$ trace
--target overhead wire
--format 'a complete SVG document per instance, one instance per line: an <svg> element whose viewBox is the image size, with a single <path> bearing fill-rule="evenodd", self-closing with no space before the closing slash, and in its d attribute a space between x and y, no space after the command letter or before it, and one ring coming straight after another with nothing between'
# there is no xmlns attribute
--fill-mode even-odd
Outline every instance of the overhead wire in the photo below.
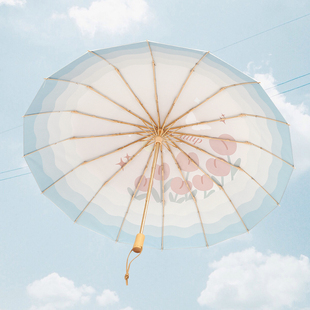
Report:
<svg viewBox="0 0 310 310"><path fill-rule="evenodd" d="M245 41L260 35L278 28L283 26L301 19L306 17L310 16L310 13L304 15L291 20L285 22L276 26L272 27L268 29L255 34L238 41L235 42L216 50L212 51L213 52L217 52L219 51L227 48ZM282 85L299 78L309 75L310 73L308 73L301 76L294 78L271 87L272 88ZM15 127L14 127L4 131L0 132L0 134L13 130L17 128L22 127L22 125L20 125Z"/></svg>
<svg viewBox="0 0 310 310"><path fill-rule="evenodd" d="M310 85L310 81L309 83L307 83L303 85L296 87L293 88L279 93L272 96L270 97L274 97L279 95L282 94L293 91L294 90L304 87L308 85Z"/></svg>
<svg viewBox="0 0 310 310"><path fill-rule="evenodd" d="M232 46L250 39L256 37L260 35L278 28L288 24L296 21L303 18L310 16L310 13L306 14L297 18L293 19L278 25L270 28L266 30L260 32L250 36L244 39L240 40L228 45L216 50L212 51L213 52L217 52Z"/></svg>
<svg viewBox="0 0 310 310"><path fill-rule="evenodd" d="M25 166L23 167L15 168L10 170L2 171L1 170L0 174L2 174L14 171L27 168L29 167Z"/></svg>
<svg viewBox="0 0 310 310"><path fill-rule="evenodd" d="M283 85L290 82L306 76L310 75L310 73L306 73L308 74L301 75L297 77L291 79L284 82L282 82L266 89L264 90L267 90Z"/></svg>
<svg viewBox="0 0 310 310"><path fill-rule="evenodd" d="M31 174L31 172L28 172L28 173L17 175L15 176L2 179L0 179L0 182L3 181L15 178L27 175Z"/></svg>
<svg viewBox="0 0 310 310"><path fill-rule="evenodd" d="M23 126L24 125L21 125L14 127L4 131L0 132L0 134L2 134L6 132L10 131Z"/></svg>
<svg viewBox="0 0 310 310"><path fill-rule="evenodd" d="M221 48L213 51L213 52L217 52L227 48L248 40L273 30L288 24L309 16L310 16L310 13L304 15L291 20L285 22L278 25L265 30L237 41ZM310 75L310 73L305 74L286 81L278 84L272 87L266 89L264 90L268 90L274 88L278 86L283 85L297 79ZM294 90L310 85L310 83L308 83L303 85L295 87L272 96L270 97L278 96L278 95L293 91ZM30 172L27 173L18 175L2 179L0 179L0 182L6 180L23 176L24 176L32 173ZM1 174L26 168L28 167L20 167L18 168L17 168L1 172L0 173ZM2 134L15 129L23 126L24 125L20 125L1 132L0 133L1 134Z"/></svg>

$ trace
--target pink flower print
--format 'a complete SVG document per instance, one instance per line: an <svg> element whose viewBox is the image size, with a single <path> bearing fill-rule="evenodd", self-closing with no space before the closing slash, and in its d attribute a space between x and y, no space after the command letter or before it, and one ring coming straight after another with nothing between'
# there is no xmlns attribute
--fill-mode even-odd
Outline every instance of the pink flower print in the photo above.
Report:
<svg viewBox="0 0 310 310"><path fill-rule="evenodd" d="M192 183L189 181L187 181L188 187L185 183L182 178L178 177L176 177L172 179L171 186L172 191L176 193L176 194L180 194L183 195L188 193L189 191L188 186L191 190L192 186Z"/></svg>
<svg viewBox="0 0 310 310"><path fill-rule="evenodd" d="M235 142L226 141L220 140L216 140L210 139L209 143L210 143L211 148L217 153L221 155L231 155L235 153L237 148L237 143ZM224 135L220 135L219 138L226 139L234 141L236 140L231 136L227 134L222 134Z"/></svg>
<svg viewBox="0 0 310 310"><path fill-rule="evenodd" d="M183 171L192 172L197 170L199 168L182 152L178 154L176 158L178 163L180 167ZM196 153L191 152L187 154L198 166L199 164L199 159Z"/></svg>
<svg viewBox="0 0 310 310"><path fill-rule="evenodd" d="M143 176L144 177L141 176L140 176L136 178L135 182L135 186L137 187L141 178L142 177L142 181L141 182L138 189L139 190L146 192L147 191L150 179Z"/></svg>
<svg viewBox="0 0 310 310"><path fill-rule="evenodd" d="M213 186L213 182L209 177L205 175L201 176L199 175L195 175L192 180L193 184L197 190L204 191L210 190Z"/></svg>
<svg viewBox="0 0 310 310"><path fill-rule="evenodd" d="M161 165L156 165L154 177L157 180L162 180L162 170ZM164 163L163 165L164 175L164 180L165 180L169 177L170 173L170 168L168 164Z"/></svg>
<svg viewBox="0 0 310 310"><path fill-rule="evenodd" d="M206 165L207 168L209 172L216 176L227 176L230 172L231 169L229 164L226 163L218 159L211 158L207 160Z"/></svg>

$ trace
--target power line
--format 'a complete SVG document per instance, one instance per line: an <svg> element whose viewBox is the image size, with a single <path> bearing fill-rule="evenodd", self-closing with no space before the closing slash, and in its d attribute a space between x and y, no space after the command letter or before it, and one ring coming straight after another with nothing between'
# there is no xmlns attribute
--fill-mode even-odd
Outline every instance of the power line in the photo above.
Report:
<svg viewBox="0 0 310 310"><path fill-rule="evenodd" d="M287 90L272 96L270 97L278 96L278 95L293 91L294 90L304 87L308 85L310 85L310 83L308 83L303 85Z"/></svg>
<svg viewBox="0 0 310 310"><path fill-rule="evenodd" d="M10 179L19 177L24 176L32 173L30 172L27 173L18 175L15 176L2 179L0 179L0 182L3 181Z"/></svg>
<svg viewBox="0 0 310 310"><path fill-rule="evenodd" d="M306 76L310 75L310 73L306 73L308 74L301 75L299 76L286 81L278 84L272 87L270 87L264 90L268 90L274 88L278 86L283 85L294 80L296 80L305 76Z"/></svg>
<svg viewBox="0 0 310 310"><path fill-rule="evenodd" d="M217 52L221 50L225 49L232 46L250 39L265 33L271 31L275 29L283 26L290 23L294 22L298 20L306 17L310 15L310 13L304 15L289 21L285 22L281 24L268 29L260 32L253 35L240 40L228 45L216 50L212 51L213 52ZM284 82L276 85L274 87L282 85L291 81L305 76L310 74L310 73L308 73L304 75L298 77ZM0 132L0 134L13 130L17 128L22 127L22 125L20 125L15 127L14 127L4 131ZM270 88L266 89L267 90Z"/></svg>
<svg viewBox="0 0 310 310"><path fill-rule="evenodd" d="M0 172L0 174L8 173L9 172L18 170L27 168L29 167L24 166L26 167L21 167L9 170L3 171Z"/></svg>
<svg viewBox="0 0 310 310"><path fill-rule="evenodd" d="M214 51L212 52L217 52L232 46L250 39L260 35L278 28L306 17L310 15L310 13L307 14L299 17L268 29L260 32L228 45ZM283 85L297 79L301 78L305 76L310 75L310 73L305 74L286 81L278 84L272 87L266 89L264 90L268 90L274 88L278 86ZM285 91L275 95L271 96L272 97L282 94L310 85L310 83L305 84ZM0 179L0 182L3 181L14 178L30 174L32 173L30 172L27 173L2 179ZM17 168L5 171L0 172L0 174L2 174L26 168L28 167L19 167L21 168ZM14 127L4 131L0 132L0 134L2 134L15 129L16 129L23 126L21 125Z"/></svg>
<svg viewBox="0 0 310 310"><path fill-rule="evenodd" d="M24 125L21 125L14 127L10 129L0 132L0 134L2 134L6 132L10 131L23 126Z"/></svg>
<svg viewBox="0 0 310 310"><path fill-rule="evenodd" d="M280 27L298 20L306 17L310 15L310 13L304 15L289 21L285 22L281 24L268 29L255 34L244 39L240 40L228 45L214 51L211 52L217 52L232 46L250 39L252 38L260 35L273 30Z"/></svg>

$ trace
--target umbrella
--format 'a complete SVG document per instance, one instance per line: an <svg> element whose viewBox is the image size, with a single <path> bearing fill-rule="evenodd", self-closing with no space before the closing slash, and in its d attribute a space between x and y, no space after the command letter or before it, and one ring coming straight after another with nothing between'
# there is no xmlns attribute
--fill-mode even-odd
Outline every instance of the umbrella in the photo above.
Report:
<svg viewBox="0 0 310 310"><path fill-rule="evenodd" d="M294 167L288 124L258 82L207 52L146 41L88 52L46 79L24 117L24 155L41 191L75 222L119 242L134 244L132 250L140 255L144 245L161 249L193 247L206 247L249 231L279 204ZM129 272L128 255L125 278L128 282Z"/></svg>

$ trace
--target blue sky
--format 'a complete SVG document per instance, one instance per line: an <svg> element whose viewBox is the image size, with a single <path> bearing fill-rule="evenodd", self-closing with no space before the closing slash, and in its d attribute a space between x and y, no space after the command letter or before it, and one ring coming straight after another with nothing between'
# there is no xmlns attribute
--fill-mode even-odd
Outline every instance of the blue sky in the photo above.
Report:
<svg viewBox="0 0 310 310"><path fill-rule="evenodd" d="M309 76L267 91L290 125L296 168L279 207L248 234L205 249L161 251L146 248L131 269L130 286L124 284L125 261L131 245L117 244L74 223L42 195L31 174L2 181L1 180L29 172L22 157L23 148L22 118L45 78L87 51L146 40L209 51L259 81L265 89L287 80L308 73L310 68L309 43L310 16L224 49L221 48L260 32L309 13L309 1L276 0L162 1L129 0L75 1L0 0L0 71L1 91L0 138L1 144L0 163L0 310L109 309L113 310L192 309L310 309L310 254L309 231L310 212L309 207L310 135L310 86L280 95L279 93L309 82ZM1 172L22 167L9 173Z"/></svg>

